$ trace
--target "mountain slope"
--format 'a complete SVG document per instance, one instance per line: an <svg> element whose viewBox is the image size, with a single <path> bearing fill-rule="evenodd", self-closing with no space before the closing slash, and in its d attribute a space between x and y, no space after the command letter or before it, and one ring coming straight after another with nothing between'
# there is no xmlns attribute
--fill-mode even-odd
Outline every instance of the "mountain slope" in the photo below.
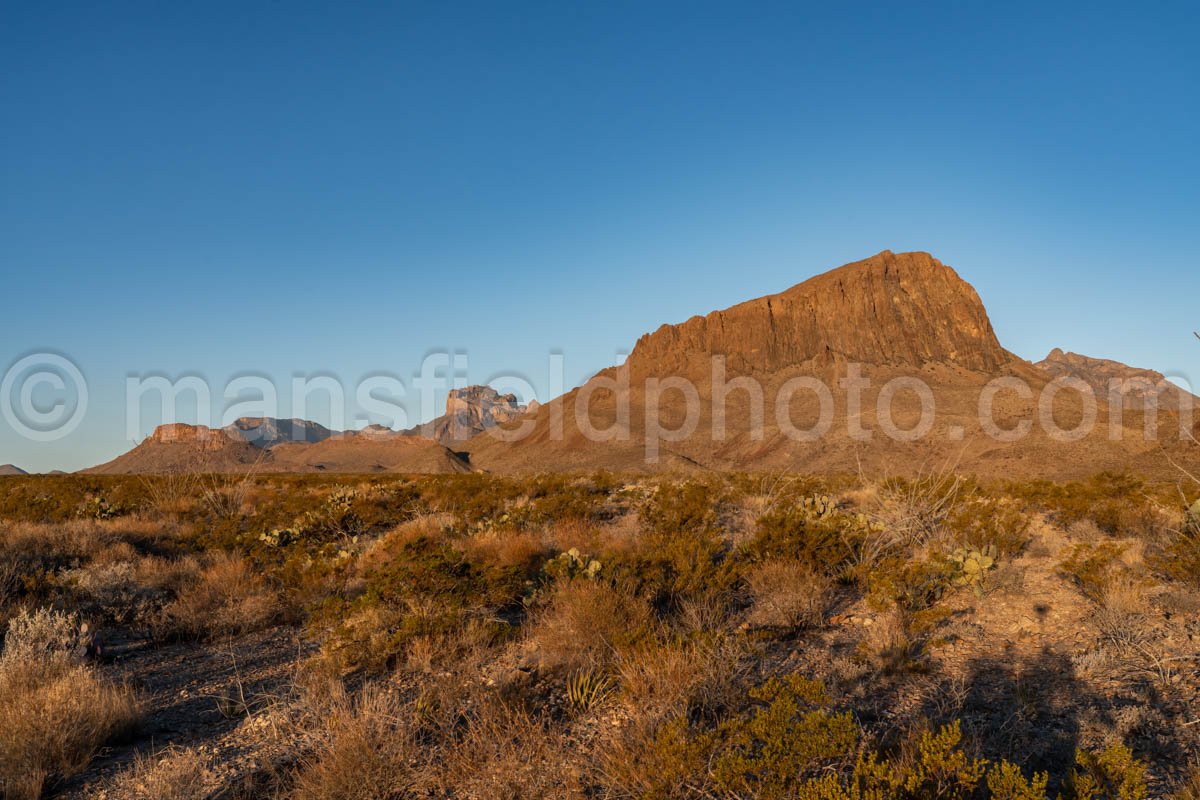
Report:
<svg viewBox="0 0 1200 800"><path fill-rule="evenodd" d="M948 463L977 474L1061 477L1090 474L1103 469L1168 470L1159 442L1142 441L1139 416L1125 414L1120 441L1108 441L1108 409L1100 403L1095 430L1076 441L1064 441L1039 424L1017 441L1003 440L1025 420L1040 420L1037 398L1055 376L1007 352L999 343L977 292L954 271L928 254L883 252L805 281L785 291L659 329L642 337L623 366L612 368L519 421L526 434L511 442L486 434L465 444L475 466L497 472L600 468L630 471L677 469L913 472ZM1060 391L1049 408L1051 425L1071 432L1089 412L1079 394ZM923 421L919 395L903 388L878 403L885 384L916 378L927 386L936 412L923 436L905 437ZM982 421L979 410L985 387L996 378L1016 378L1029 394L1005 390L995 394L991 417ZM847 381L856 373L870 385L853 390ZM812 386L814 379L828 390L824 398ZM692 389L673 388L683 378Z"/></svg>
<svg viewBox="0 0 1200 800"><path fill-rule="evenodd" d="M0 465L0 476L14 476L27 475L28 473L24 470L11 464Z"/></svg>

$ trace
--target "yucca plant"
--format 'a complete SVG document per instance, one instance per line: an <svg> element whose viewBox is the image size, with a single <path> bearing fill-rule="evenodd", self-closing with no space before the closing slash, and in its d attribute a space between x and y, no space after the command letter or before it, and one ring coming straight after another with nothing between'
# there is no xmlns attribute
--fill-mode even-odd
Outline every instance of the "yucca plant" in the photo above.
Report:
<svg viewBox="0 0 1200 800"><path fill-rule="evenodd" d="M567 699L570 705L582 711L588 711L595 707L606 698L612 688L612 680L595 670L581 670L568 678L566 689Z"/></svg>

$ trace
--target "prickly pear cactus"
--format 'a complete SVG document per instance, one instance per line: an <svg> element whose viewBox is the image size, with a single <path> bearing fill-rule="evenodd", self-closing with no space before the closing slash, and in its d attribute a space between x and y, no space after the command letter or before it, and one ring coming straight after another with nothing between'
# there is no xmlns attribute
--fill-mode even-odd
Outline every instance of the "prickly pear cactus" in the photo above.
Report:
<svg viewBox="0 0 1200 800"><path fill-rule="evenodd" d="M602 565L600 561L582 554L577 548L572 548L547 562L543 569L547 576L555 578L573 579L579 577L590 579L597 579L602 569Z"/></svg>
<svg viewBox="0 0 1200 800"><path fill-rule="evenodd" d="M992 545L988 545L981 549L969 549L961 548L957 550L950 556L950 560L957 565L959 573L954 580L955 585L972 587L978 595L982 595L982 585L988 571L995 567L997 555L996 548Z"/></svg>
<svg viewBox="0 0 1200 800"><path fill-rule="evenodd" d="M808 512L821 519L826 519L833 516L837 510L837 503L835 499L828 495L813 495L803 499L802 505Z"/></svg>
<svg viewBox="0 0 1200 800"><path fill-rule="evenodd" d="M1200 536L1200 498L1188 509L1186 516L1186 528L1191 532Z"/></svg>

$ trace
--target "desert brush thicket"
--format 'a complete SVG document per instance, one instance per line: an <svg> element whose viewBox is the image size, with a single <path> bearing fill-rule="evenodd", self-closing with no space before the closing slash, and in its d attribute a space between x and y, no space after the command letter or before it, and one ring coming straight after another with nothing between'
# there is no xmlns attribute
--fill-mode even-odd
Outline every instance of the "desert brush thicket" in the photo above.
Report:
<svg viewBox="0 0 1200 800"><path fill-rule="evenodd" d="M214 648L273 626L291 626L313 647L294 661L291 687L233 712L268 732L290 756L265 765L247 789L225 786L228 795L310 798L511 797L871 799L875 798L1120 799L1194 794L1198 778L1186 766L1200 754L1194 699L1200 696L1193 642L1200 606L1195 493L1110 473L1071 483L984 484L957 475L881 480L734 475L621 476L602 474L529 476L261 476L235 481L77 476L0 479L0 619L7 627L0 670L0 778L5 798L37 797L71 785L103 744L127 735L144 707L124 684L138 679L107 659L104 643L118 634L158 647ZM204 796L221 777L215 755L187 743L140 742L101 780L120 796Z"/></svg>

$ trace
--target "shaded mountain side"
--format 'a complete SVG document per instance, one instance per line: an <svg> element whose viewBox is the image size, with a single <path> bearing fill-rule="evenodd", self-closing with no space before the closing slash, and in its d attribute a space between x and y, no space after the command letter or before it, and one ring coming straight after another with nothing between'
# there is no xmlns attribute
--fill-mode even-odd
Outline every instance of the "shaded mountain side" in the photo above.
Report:
<svg viewBox="0 0 1200 800"><path fill-rule="evenodd" d="M1081 380L1093 388L1098 398L1109 403L1114 384L1125 409L1144 409L1148 401L1155 402L1160 409L1179 411L1181 407L1200 408L1200 399L1170 381L1161 373L1151 370L1132 367L1113 360L1094 358L1061 350L1057 348L1035 365L1056 377L1069 377Z"/></svg>
<svg viewBox="0 0 1200 800"><path fill-rule="evenodd" d="M259 447L269 448L278 444L290 442L316 443L329 438L334 433L318 423L300 419L283 419L242 417L224 429L231 434Z"/></svg>
<svg viewBox="0 0 1200 800"><path fill-rule="evenodd" d="M320 471L358 473L387 471L421 473L461 472L472 469L466 459L433 440L412 436L377 437L335 434L318 442L279 442L267 449L230 436L225 431L176 424L166 433L157 432L129 452L107 463L83 471L98 474L152 474L194 472L316 472Z"/></svg>
<svg viewBox="0 0 1200 800"><path fill-rule="evenodd" d="M14 476L27 475L28 473L24 470L12 464L0 465L0 476Z"/></svg>
<svg viewBox="0 0 1200 800"><path fill-rule="evenodd" d="M350 436L330 438L317 444L308 445L297 443L282 444L273 449L270 470L284 472L301 472L324 471L336 473L397 472L430 474L468 472L472 469L467 458L456 453L440 443L423 437L411 436L380 438Z"/></svg>

